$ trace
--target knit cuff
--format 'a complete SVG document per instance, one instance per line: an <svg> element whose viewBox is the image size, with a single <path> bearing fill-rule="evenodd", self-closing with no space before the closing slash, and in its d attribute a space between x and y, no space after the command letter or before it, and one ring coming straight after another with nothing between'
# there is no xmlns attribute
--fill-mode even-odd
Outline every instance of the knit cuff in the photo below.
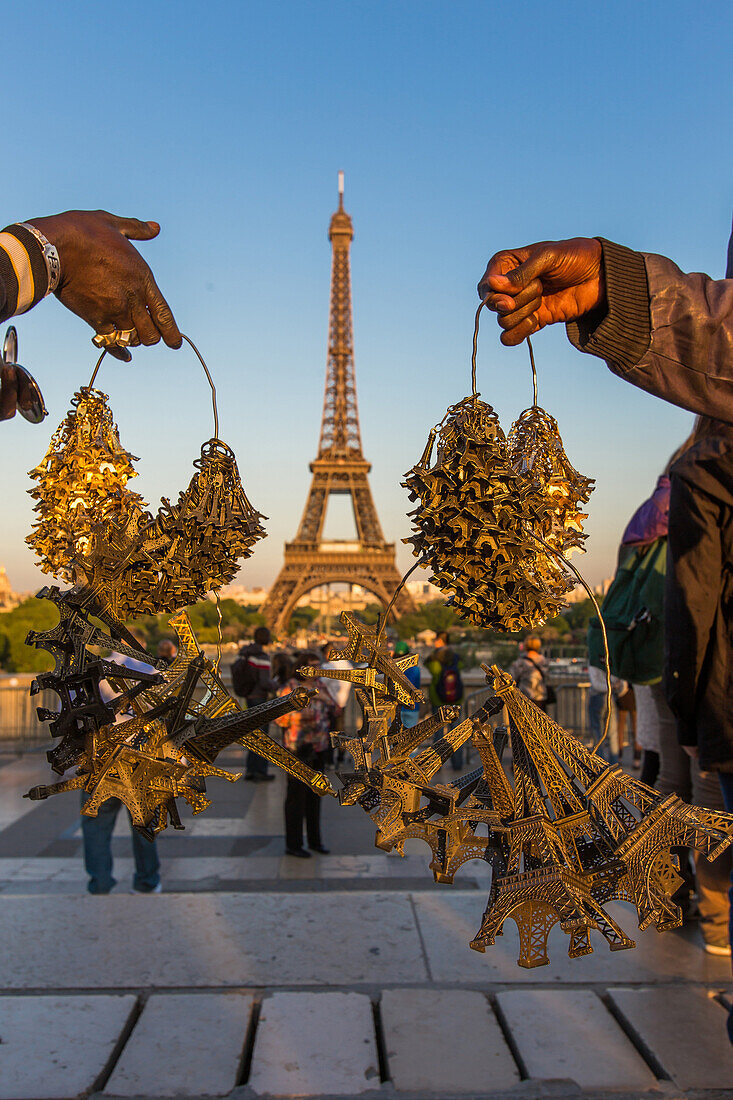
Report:
<svg viewBox="0 0 733 1100"><path fill-rule="evenodd" d="M651 337L650 297L644 255L599 237L602 251L606 298L606 305L584 315L576 321L567 323L566 329L569 340L578 350L595 355L609 362L618 374L626 373L636 366L649 349Z"/></svg>
<svg viewBox="0 0 733 1100"><path fill-rule="evenodd" d="M2 320L24 312L38 303L48 293L49 277L42 247L32 233L21 224L14 224L5 228L0 234L0 281L6 290L6 300Z"/></svg>

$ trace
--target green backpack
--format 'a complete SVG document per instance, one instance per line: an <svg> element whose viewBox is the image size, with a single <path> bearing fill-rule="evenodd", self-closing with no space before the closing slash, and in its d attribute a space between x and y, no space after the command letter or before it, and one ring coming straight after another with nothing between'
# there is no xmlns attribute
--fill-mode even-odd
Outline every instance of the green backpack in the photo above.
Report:
<svg viewBox="0 0 733 1100"><path fill-rule="evenodd" d="M612 674L633 684L654 684L662 680L664 655L664 601L666 562L666 538L659 538L648 546L631 549L620 563L613 581L603 601L602 613L608 637L610 668ZM604 668L603 637L598 617L590 621L588 632L589 665Z"/></svg>

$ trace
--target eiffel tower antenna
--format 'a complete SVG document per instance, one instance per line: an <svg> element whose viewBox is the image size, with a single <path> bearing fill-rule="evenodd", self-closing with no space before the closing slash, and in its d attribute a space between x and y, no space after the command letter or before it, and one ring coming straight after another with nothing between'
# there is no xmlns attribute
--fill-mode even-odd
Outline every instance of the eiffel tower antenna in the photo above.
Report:
<svg viewBox="0 0 733 1100"><path fill-rule="evenodd" d="M344 208L344 172L338 172L338 208L331 218L329 229L332 257L328 342L324 402L317 457L310 465L313 477L296 538L285 546L284 564L261 610L272 630L279 634L285 632L291 615L299 599L312 589L339 582L366 588L386 607L401 579L396 566L394 543L386 543L371 494L368 477L371 467L363 455L358 413L354 359L350 259L350 248L354 234L352 220ZM351 497L357 540L324 541L323 532L329 498L334 493ZM415 608L405 589L399 594L392 613L396 617Z"/></svg>
<svg viewBox="0 0 733 1100"><path fill-rule="evenodd" d="M341 170L338 175L339 206L330 223L329 236L332 246L332 265L328 351L323 413L318 455L319 459L327 455L334 457L362 456L355 379L349 249L354 235L352 221L343 208L344 186L344 174Z"/></svg>

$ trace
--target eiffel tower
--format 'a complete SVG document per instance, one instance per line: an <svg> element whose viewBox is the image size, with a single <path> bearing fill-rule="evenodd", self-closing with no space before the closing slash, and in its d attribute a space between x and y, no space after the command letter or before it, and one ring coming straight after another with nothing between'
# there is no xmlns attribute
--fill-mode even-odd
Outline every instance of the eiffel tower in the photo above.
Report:
<svg viewBox="0 0 733 1100"><path fill-rule="evenodd" d="M284 564L261 610L270 628L277 634L285 633L292 612L302 596L315 588L336 583L362 586L386 606L401 580L395 561L395 545L385 540L372 497L368 479L371 466L363 455L358 416L353 350L351 292L349 251L353 235L352 220L343 208L343 173L339 173L339 206L330 223L329 233L332 249L329 336L324 405L317 459L309 465L313 477L296 538L285 545ZM350 495L356 529L356 541L326 541L322 535L330 494ZM395 617L415 609L411 597L404 589L398 597L393 610Z"/></svg>

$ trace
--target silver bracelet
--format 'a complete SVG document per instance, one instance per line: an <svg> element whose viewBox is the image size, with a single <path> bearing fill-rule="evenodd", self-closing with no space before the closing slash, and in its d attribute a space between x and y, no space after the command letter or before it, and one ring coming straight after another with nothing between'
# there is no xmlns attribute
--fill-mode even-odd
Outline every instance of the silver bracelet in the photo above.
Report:
<svg viewBox="0 0 733 1100"><path fill-rule="evenodd" d="M61 273L61 268L59 256L57 250L36 227L29 223L19 223L22 227L26 229L34 236L41 246L48 275L48 285L47 294L53 293L59 284Z"/></svg>

